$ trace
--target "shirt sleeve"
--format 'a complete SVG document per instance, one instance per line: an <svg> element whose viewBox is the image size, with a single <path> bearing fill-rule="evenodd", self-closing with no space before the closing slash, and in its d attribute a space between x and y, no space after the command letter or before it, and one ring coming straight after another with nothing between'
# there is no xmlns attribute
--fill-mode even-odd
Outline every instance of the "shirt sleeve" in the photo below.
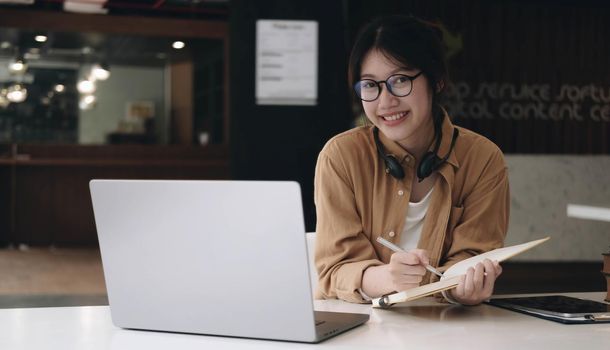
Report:
<svg viewBox="0 0 610 350"><path fill-rule="evenodd" d="M369 302L373 300L373 298L369 296L360 288L359 287L358 291L363 299L367 302Z"/></svg>
<svg viewBox="0 0 610 350"><path fill-rule="evenodd" d="M317 217L315 263L319 278L317 298L337 298L352 302L362 303L367 302L360 292L364 270L371 266L382 265L370 241L363 232L360 214L357 207L352 183L347 173L346 168L338 152L334 152L334 157L329 156L328 146L320 153L316 167L314 186L314 196Z"/></svg>
<svg viewBox="0 0 610 350"><path fill-rule="evenodd" d="M462 305L454 299L449 293L449 290L445 290L440 292L445 301L451 304L458 305Z"/></svg>

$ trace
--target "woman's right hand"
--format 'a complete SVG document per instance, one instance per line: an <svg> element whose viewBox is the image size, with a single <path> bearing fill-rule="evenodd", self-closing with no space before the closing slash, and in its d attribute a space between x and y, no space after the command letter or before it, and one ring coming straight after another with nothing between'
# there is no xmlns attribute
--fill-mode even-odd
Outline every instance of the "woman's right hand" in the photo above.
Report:
<svg viewBox="0 0 610 350"><path fill-rule="evenodd" d="M362 283L362 291L369 297L376 298L389 293L410 289L418 286L426 272L424 265L429 263L428 253L424 250L418 249L407 252L398 252L393 254L388 264L376 266L371 266L364 271Z"/></svg>
<svg viewBox="0 0 610 350"><path fill-rule="evenodd" d="M422 280L426 272L425 265L429 264L429 260L427 252L421 249L415 249L407 252L397 252L392 255L390 261L386 266L388 277L387 279L393 291L402 291L417 287Z"/></svg>

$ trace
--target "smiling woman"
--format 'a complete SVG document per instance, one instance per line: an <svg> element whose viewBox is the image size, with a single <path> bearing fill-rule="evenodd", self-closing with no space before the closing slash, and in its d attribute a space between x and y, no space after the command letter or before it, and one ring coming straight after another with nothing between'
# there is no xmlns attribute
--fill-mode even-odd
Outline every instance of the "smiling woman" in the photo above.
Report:
<svg viewBox="0 0 610 350"><path fill-rule="evenodd" d="M319 277L318 298L341 298L353 302L364 302L388 293L406 290L435 279L423 267L429 264L443 271L461 260L502 246L508 225L509 197L507 170L502 153L491 141L471 131L453 125L440 102L448 76L443 50L441 31L434 25L409 16L390 16L376 19L362 29L352 50L349 66L349 80L371 125L355 128L334 137L325 145L318 158L315 180L315 197L317 217L316 265ZM457 288L444 295L449 301L472 305L478 304L492 295L495 281L502 270L498 263L486 260L464 276ZM405 252L394 253L375 241L379 236L400 246Z"/></svg>

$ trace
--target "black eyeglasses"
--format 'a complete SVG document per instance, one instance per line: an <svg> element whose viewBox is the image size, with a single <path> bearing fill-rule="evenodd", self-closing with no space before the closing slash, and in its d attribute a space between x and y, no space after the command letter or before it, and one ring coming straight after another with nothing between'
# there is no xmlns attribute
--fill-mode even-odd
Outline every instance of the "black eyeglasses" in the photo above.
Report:
<svg viewBox="0 0 610 350"><path fill-rule="evenodd" d="M370 79L363 79L354 84L354 89L358 97L363 101L370 102L376 100L379 96L381 92L381 83L384 83L391 94L398 97L404 97L408 95L412 92L413 82L416 78L422 74L422 70L414 76L410 76L402 74L396 74L389 77L384 81L377 81Z"/></svg>

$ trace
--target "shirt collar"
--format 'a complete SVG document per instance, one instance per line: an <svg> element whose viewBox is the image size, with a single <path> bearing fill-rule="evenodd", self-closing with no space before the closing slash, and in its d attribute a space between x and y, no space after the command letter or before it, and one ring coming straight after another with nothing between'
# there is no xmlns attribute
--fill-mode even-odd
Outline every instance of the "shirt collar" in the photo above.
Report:
<svg viewBox="0 0 610 350"><path fill-rule="evenodd" d="M450 118L446 111L443 108L444 117L442 125L442 138L438 153L438 157L442 159L444 157L450 152L447 162L457 168L459 168L459 163L455 153L455 149L451 149L451 145L455 126L451 123ZM456 142L457 145L457 139Z"/></svg>

